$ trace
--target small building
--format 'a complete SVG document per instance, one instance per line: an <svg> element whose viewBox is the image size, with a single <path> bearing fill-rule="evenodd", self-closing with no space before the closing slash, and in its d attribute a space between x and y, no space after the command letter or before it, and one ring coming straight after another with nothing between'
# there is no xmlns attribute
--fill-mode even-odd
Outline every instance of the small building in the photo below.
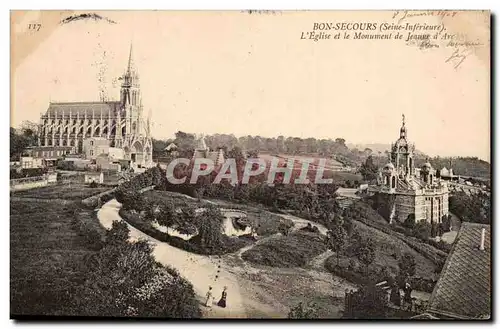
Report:
<svg viewBox="0 0 500 329"><path fill-rule="evenodd" d="M84 177L84 182L87 184L95 183L99 184L103 184L104 182L104 176L103 172L88 172L90 173L86 173Z"/></svg>
<svg viewBox="0 0 500 329"><path fill-rule="evenodd" d="M55 159L60 158L66 155L74 153L74 147L68 146L36 146L27 148L24 152L29 156L37 158L50 159Z"/></svg>
<svg viewBox="0 0 500 329"><path fill-rule="evenodd" d="M197 144L196 147L194 151L193 160L197 158L200 158L211 159L216 167L223 164L225 160L225 157L223 149L221 148L216 151L211 151L207 145L203 136L202 136L197 140Z"/></svg>
<svg viewBox="0 0 500 329"><path fill-rule="evenodd" d="M367 184L360 184L358 188L358 191L356 191L360 194L364 194L368 193L368 191L369 185Z"/></svg>
<svg viewBox="0 0 500 329"><path fill-rule="evenodd" d="M100 154L95 160L97 167L101 169L99 170L113 171L117 172L121 171L121 166L119 160L113 160L109 155L105 154Z"/></svg>
<svg viewBox="0 0 500 329"><path fill-rule="evenodd" d="M175 143L171 142L167 147L165 147L164 151L166 155L170 155L176 157L179 155L178 147Z"/></svg>
<svg viewBox="0 0 500 329"><path fill-rule="evenodd" d="M444 265L439 279L429 300L429 306L426 313L441 319L489 319L491 315L491 281L492 277L491 260L491 246L490 242L491 230L490 225L464 222L460 229L455 243Z"/></svg>
<svg viewBox="0 0 500 329"><path fill-rule="evenodd" d="M110 147L109 146L107 155L108 155L110 161L115 161L120 160L125 158L124 150L122 148Z"/></svg>
<svg viewBox="0 0 500 329"><path fill-rule="evenodd" d="M44 166L44 162L43 158L33 157L26 156L22 156L20 159L20 164L21 168L26 169L39 168L43 168Z"/></svg>
<svg viewBox="0 0 500 329"><path fill-rule="evenodd" d="M169 152L171 152L178 149L178 146L174 143L173 142L171 143L166 147L165 147L164 151Z"/></svg>
<svg viewBox="0 0 500 329"><path fill-rule="evenodd" d="M109 140L103 137L89 137L91 138L86 138L83 142L83 151L87 159L94 159L98 156L102 154L106 154L109 153Z"/></svg>

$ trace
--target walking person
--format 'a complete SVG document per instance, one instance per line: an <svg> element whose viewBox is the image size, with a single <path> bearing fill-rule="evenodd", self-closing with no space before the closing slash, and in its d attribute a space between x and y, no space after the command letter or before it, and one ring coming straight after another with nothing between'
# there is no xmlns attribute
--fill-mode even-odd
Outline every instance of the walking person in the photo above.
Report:
<svg viewBox="0 0 500 329"><path fill-rule="evenodd" d="M224 286L224 288L222 292L222 295L220 299L217 304L220 307L225 308L226 306L227 290L227 286Z"/></svg>
<svg viewBox="0 0 500 329"><path fill-rule="evenodd" d="M212 288L213 287L209 286L209 289L206 295L206 301L205 306L208 307L212 307L214 298L213 295Z"/></svg>

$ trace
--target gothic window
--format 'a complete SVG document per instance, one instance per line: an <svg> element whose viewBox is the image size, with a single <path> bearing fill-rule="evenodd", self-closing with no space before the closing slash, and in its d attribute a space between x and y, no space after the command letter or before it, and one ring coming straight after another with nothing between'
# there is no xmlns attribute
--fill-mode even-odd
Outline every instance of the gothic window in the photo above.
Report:
<svg viewBox="0 0 500 329"><path fill-rule="evenodd" d="M90 145L93 146L94 145L94 141L90 141Z"/></svg>
<svg viewBox="0 0 500 329"><path fill-rule="evenodd" d="M74 126L72 129L72 133L75 134L76 130L76 129Z"/></svg>
<svg viewBox="0 0 500 329"><path fill-rule="evenodd" d="M70 141L70 146L75 146L75 141L73 140Z"/></svg>
<svg viewBox="0 0 500 329"><path fill-rule="evenodd" d="M67 144L66 145L67 141L68 140L63 140L62 142L62 146L66 146Z"/></svg>
<svg viewBox="0 0 500 329"><path fill-rule="evenodd" d="M431 173L430 178L430 184L434 183L433 182L433 176Z"/></svg>
<svg viewBox="0 0 500 329"><path fill-rule="evenodd" d="M81 119L80 122L81 125L85 124L84 123L84 119Z"/></svg>
<svg viewBox="0 0 500 329"><path fill-rule="evenodd" d="M132 126L132 132L135 133L136 131L136 123L133 123Z"/></svg>
<svg viewBox="0 0 500 329"><path fill-rule="evenodd" d="M95 131L96 136L97 135L100 135L100 129L98 126Z"/></svg>
<svg viewBox="0 0 500 329"><path fill-rule="evenodd" d="M396 177L394 176L392 176L392 188L395 188L396 186Z"/></svg>
<svg viewBox="0 0 500 329"><path fill-rule="evenodd" d="M108 128L106 126L103 130L103 134L106 134L106 136L108 132Z"/></svg>
<svg viewBox="0 0 500 329"><path fill-rule="evenodd" d="M73 125L76 125L77 121L75 118L73 121Z"/></svg>

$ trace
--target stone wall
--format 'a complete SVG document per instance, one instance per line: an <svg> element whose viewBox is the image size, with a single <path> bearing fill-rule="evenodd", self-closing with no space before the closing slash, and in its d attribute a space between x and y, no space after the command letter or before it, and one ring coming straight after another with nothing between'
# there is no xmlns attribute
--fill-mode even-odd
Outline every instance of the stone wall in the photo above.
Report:
<svg viewBox="0 0 500 329"><path fill-rule="evenodd" d="M42 187L52 184L57 182L57 173L52 174L48 174L41 176L32 177L17 179L10 179L10 191L15 191L24 190Z"/></svg>
<svg viewBox="0 0 500 329"><path fill-rule="evenodd" d="M396 217L395 219L402 223L405 221L410 214L415 214L415 196L413 195L409 195L397 194L395 203L396 207Z"/></svg>

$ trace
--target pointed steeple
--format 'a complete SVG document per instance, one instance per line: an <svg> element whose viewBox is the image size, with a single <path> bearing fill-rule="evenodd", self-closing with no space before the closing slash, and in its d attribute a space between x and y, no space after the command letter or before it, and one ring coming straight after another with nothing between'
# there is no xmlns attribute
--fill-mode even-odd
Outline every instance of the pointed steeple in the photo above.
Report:
<svg viewBox="0 0 500 329"><path fill-rule="evenodd" d="M135 69L133 59L133 44L131 41L130 47L128 63L127 69L127 73L131 73L135 71Z"/></svg>
<svg viewBox="0 0 500 329"><path fill-rule="evenodd" d="M406 138L407 132L405 125L405 116L406 115L402 114L402 126L400 130L400 138Z"/></svg>

